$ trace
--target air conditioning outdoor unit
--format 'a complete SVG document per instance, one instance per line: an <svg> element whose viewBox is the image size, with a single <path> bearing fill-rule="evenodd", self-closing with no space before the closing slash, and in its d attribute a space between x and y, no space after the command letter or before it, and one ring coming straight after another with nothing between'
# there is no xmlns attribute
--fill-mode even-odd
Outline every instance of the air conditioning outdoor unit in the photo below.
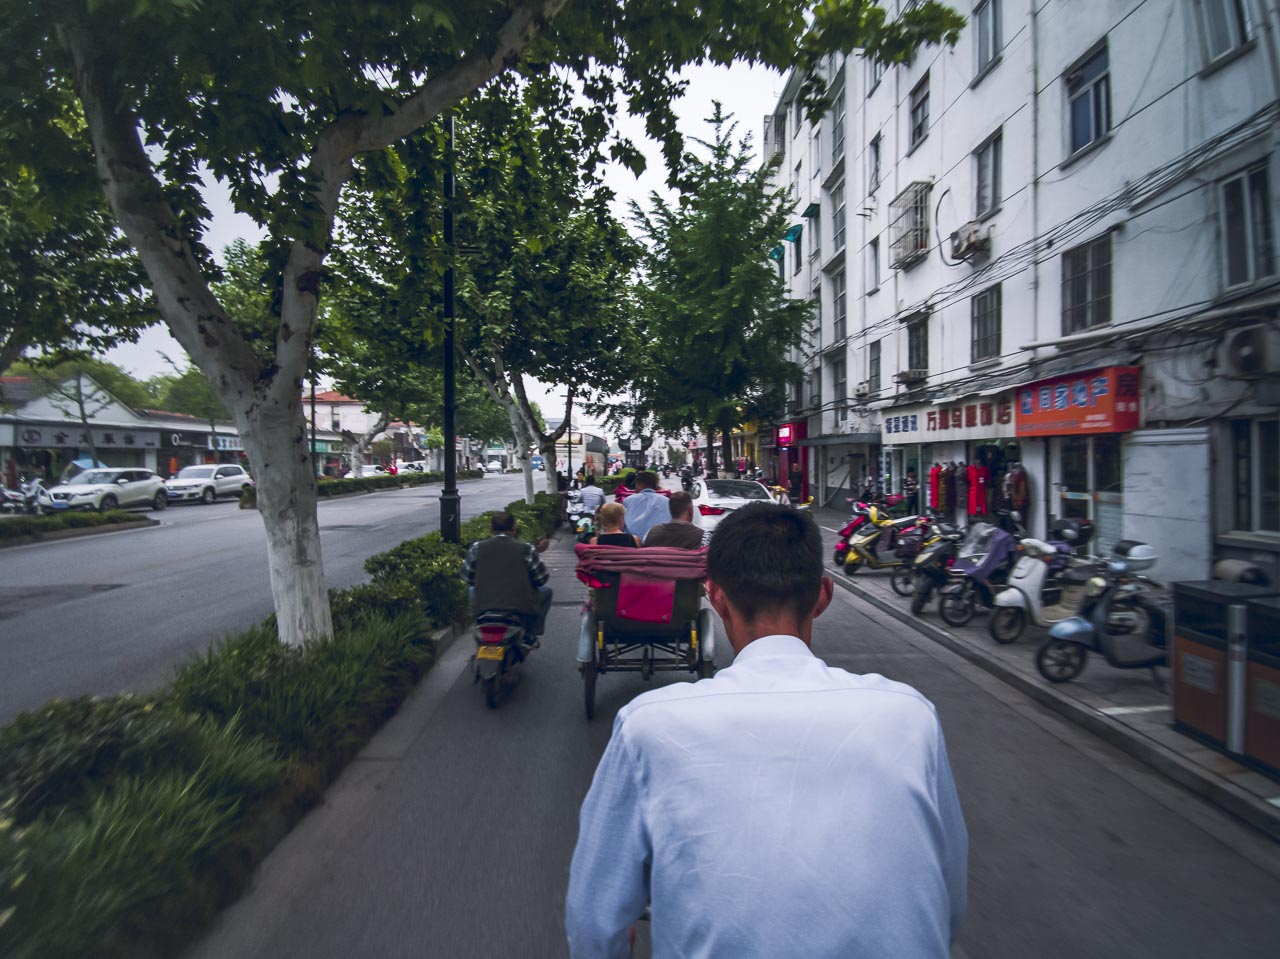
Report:
<svg viewBox="0 0 1280 959"><path fill-rule="evenodd" d="M853 394L857 398L863 398L869 395L869 381L862 381L857 384Z"/></svg>
<svg viewBox="0 0 1280 959"><path fill-rule="evenodd" d="M1226 376L1241 378L1257 378L1280 372L1280 333L1262 324L1237 329L1228 334L1222 347L1222 370Z"/></svg>
<svg viewBox="0 0 1280 959"><path fill-rule="evenodd" d="M950 237L951 255L953 259L969 259L980 253L990 252L990 237L988 232L984 230L980 222L971 220L952 233Z"/></svg>
<svg viewBox="0 0 1280 959"><path fill-rule="evenodd" d="M896 377L897 381L904 384L921 382L927 380L928 376L928 371L924 369L907 369L899 372Z"/></svg>

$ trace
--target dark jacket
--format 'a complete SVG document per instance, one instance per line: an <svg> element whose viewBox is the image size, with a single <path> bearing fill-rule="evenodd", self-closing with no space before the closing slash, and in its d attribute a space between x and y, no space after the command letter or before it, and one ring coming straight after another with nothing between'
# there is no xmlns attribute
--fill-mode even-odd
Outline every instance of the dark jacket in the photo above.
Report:
<svg viewBox="0 0 1280 959"><path fill-rule="evenodd" d="M475 607L476 611L505 610L533 614L539 609L536 588L546 581L547 575L540 558L532 546L509 536L500 535L475 543L470 549L464 574L475 590Z"/></svg>
<svg viewBox="0 0 1280 959"><path fill-rule="evenodd" d="M704 531L691 522L674 520L651 528L644 540L644 547L670 547L688 549L700 549Z"/></svg>

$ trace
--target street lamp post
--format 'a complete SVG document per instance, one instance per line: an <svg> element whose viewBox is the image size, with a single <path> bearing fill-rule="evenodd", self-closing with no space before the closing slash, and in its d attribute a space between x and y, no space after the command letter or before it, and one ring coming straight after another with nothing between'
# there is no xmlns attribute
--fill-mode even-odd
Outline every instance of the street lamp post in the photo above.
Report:
<svg viewBox="0 0 1280 959"><path fill-rule="evenodd" d="M444 484L440 499L440 527L442 538L447 542L457 543L460 539L460 496L457 489L457 464L454 296L454 233L453 210L454 186L454 116L450 111L445 118L446 145L444 171L444 239L447 261L443 284L443 310L445 325L443 368L443 425L445 449Z"/></svg>

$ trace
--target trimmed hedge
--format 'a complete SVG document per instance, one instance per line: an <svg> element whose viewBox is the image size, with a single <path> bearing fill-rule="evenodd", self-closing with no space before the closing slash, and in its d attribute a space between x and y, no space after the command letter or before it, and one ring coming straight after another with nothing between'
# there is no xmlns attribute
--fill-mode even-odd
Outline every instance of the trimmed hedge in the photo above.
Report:
<svg viewBox="0 0 1280 959"><path fill-rule="evenodd" d="M434 661L433 629L465 617L465 587L460 574L465 549L430 532L367 560L368 584L330 593L336 636L297 648L280 645L272 620L221 642L180 668L168 686L154 694L55 701L0 730L0 954L9 959L175 955L245 888L253 869L288 826L319 800L325 787L395 710ZM555 498L542 493L532 506L519 501L506 507L519 518L521 536L533 542L554 530ZM489 513L465 523L464 533L488 536Z"/></svg>
<svg viewBox="0 0 1280 959"><path fill-rule="evenodd" d="M634 486L631 481L637 470L628 466L616 474L597 478L596 482L608 495L612 495L620 485Z"/></svg>
<svg viewBox="0 0 1280 959"><path fill-rule="evenodd" d="M0 520L0 539L27 537L39 538L42 534L66 529L94 527L144 521L142 514L121 510L114 510L102 513L79 510L70 510L63 512L36 516L22 515Z"/></svg>
<svg viewBox="0 0 1280 959"><path fill-rule="evenodd" d="M431 472L421 473L410 471L394 475L386 474L340 479L320 479L317 484L318 497L326 497L355 492L370 492L376 490L419 486L443 481L443 472ZM457 470L457 479L476 479L485 475L479 470Z"/></svg>

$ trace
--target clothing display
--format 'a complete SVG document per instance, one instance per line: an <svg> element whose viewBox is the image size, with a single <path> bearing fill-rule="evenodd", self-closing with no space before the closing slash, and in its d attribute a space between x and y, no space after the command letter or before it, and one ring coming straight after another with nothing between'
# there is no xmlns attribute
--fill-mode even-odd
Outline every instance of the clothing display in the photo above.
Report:
<svg viewBox="0 0 1280 959"><path fill-rule="evenodd" d="M931 509L941 510L940 500L943 470L943 466L935 462L928 472L928 504Z"/></svg>
<svg viewBox="0 0 1280 959"><path fill-rule="evenodd" d="M971 516L986 515L989 511L987 497L987 489L991 471L984 465L978 464L970 464L966 472L968 485L967 506L967 513Z"/></svg>

